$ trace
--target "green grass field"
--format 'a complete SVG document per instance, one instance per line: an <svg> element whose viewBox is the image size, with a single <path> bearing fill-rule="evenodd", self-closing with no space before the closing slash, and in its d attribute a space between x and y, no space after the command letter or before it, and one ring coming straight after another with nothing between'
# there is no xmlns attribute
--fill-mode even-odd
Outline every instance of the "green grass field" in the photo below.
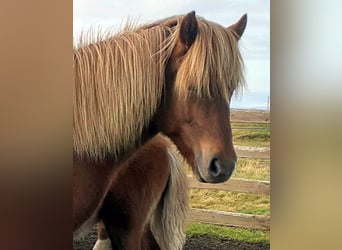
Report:
<svg viewBox="0 0 342 250"><path fill-rule="evenodd" d="M270 239L270 233L266 231L256 230L245 229L229 227L219 226L201 223L194 222L188 224L186 234L191 237L194 236L209 235L214 237L223 238L229 238L233 239L252 243L261 242L265 242L269 243Z"/></svg>
<svg viewBox="0 0 342 250"><path fill-rule="evenodd" d="M234 145L249 146L265 147L269 147L270 145L270 125L267 123L232 123L231 126L232 126L233 136L233 141Z"/></svg>
<svg viewBox="0 0 342 250"><path fill-rule="evenodd" d="M196 189L190 189L190 207L197 208L252 214L265 215L270 215L270 196L266 195L249 194L216 190ZM195 223L189 223L186 231L188 236L201 235L210 235L216 237L228 237L237 240L252 242L269 242L270 232L259 230L251 230L212 225L194 222ZM270 125L263 123L232 123L234 145L268 147L270 144ZM259 159L239 159L237 167L235 172L232 178L239 178L259 180L270 180L270 161Z"/></svg>

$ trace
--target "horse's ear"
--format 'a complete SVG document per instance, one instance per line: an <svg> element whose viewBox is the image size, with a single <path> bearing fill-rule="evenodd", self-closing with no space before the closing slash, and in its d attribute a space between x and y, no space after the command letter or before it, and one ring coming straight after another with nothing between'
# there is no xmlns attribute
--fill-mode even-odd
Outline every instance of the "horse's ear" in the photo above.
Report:
<svg viewBox="0 0 342 250"><path fill-rule="evenodd" d="M185 16L183 17L182 22L180 28L180 40L185 46L188 49L193 43L194 42L198 32L198 25L195 12L196 11L192 11Z"/></svg>
<svg viewBox="0 0 342 250"><path fill-rule="evenodd" d="M175 46L173 49L168 65L168 71L173 72L171 73L176 73L179 67L181 62L180 58L185 55L190 47L194 42L196 38L198 31L198 25L195 13L195 11L192 11L183 17L182 22L181 20L180 28Z"/></svg>
<svg viewBox="0 0 342 250"><path fill-rule="evenodd" d="M247 22L247 13L246 13L234 24L228 27L228 29L233 30L237 36L237 37L239 40L242 36L245 30Z"/></svg>

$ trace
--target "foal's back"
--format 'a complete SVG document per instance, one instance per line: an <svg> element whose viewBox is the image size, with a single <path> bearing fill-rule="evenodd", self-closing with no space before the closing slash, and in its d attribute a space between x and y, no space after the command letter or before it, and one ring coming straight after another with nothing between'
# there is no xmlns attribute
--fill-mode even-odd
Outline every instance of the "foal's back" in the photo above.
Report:
<svg viewBox="0 0 342 250"><path fill-rule="evenodd" d="M151 217L163 195L168 183L170 172L168 149L171 143L165 138L158 135L146 144L131 157L127 161L115 177L104 201L102 210L100 212L100 218L104 222L106 230L113 245L113 249L159 249L158 245L151 232L150 225ZM99 234L100 241L106 239L105 231L100 229Z"/></svg>

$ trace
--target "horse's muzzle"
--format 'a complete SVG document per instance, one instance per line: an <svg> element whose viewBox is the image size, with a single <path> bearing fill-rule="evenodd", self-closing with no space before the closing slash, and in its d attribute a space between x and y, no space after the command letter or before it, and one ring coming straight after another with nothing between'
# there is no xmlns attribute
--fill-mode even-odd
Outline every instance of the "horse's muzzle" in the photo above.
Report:
<svg viewBox="0 0 342 250"><path fill-rule="evenodd" d="M235 171L236 161L230 160L232 161L225 161L218 158L213 158L210 163L208 173L208 181L206 182L214 183L218 183L226 181L230 178L233 173L234 169Z"/></svg>
<svg viewBox="0 0 342 250"><path fill-rule="evenodd" d="M203 157L198 157L196 160L196 176L198 180L198 181L206 183L219 183L227 181L232 175L235 169L236 165L236 156L231 159L223 159L220 157L214 156L208 161L203 161Z"/></svg>

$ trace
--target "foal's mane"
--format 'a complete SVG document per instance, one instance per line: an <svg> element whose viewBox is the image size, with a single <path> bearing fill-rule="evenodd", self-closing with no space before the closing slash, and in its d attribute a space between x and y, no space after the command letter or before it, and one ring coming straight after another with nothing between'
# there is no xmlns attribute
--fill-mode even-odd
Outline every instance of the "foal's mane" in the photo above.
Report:
<svg viewBox="0 0 342 250"><path fill-rule="evenodd" d="M74 149L77 154L88 156L94 159L103 159L108 153L115 158L135 148L139 141L144 128L152 118L160 102L165 81L165 68L179 35L181 16L175 16L152 23L139 26L128 23L121 33L110 37L110 33L102 37L91 32L81 38L79 47L74 49L74 72L73 125ZM201 97L206 96L210 98L221 96L228 101L231 94L243 81L241 56L238 49L237 40L233 32L207 20L198 17L199 32L193 44L183 58L176 78L175 87L178 95L189 97L190 89L194 89L196 94Z"/></svg>

